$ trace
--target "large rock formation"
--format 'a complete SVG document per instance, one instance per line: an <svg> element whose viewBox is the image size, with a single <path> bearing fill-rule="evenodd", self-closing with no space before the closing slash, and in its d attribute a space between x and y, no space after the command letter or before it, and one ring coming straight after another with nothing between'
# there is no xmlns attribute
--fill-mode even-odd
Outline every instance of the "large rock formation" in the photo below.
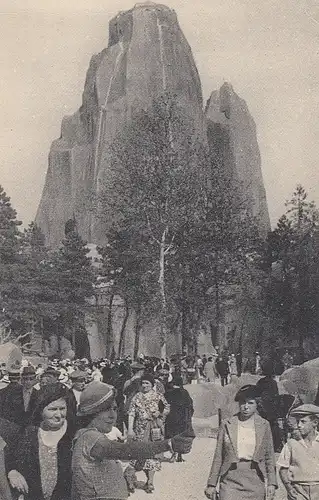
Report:
<svg viewBox="0 0 319 500"><path fill-rule="evenodd" d="M49 156L49 164L41 201L38 210L36 221L43 231L50 246L56 246L63 236L64 225L67 220L75 216L82 236L89 242L104 243L104 235L93 207L102 184L107 179L109 146L117 134L130 119L132 111L149 108L155 98L167 92L176 95L177 103L192 120L195 135L203 135L204 131L201 85L191 50L179 26L175 12L165 6L151 3L138 4L131 10L120 13L110 21L108 47L97 55L93 56L87 73L81 108L72 116L65 117L62 122L61 137L53 142Z"/></svg>
<svg viewBox="0 0 319 500"><path fill-rule="evenodd" d="M206 105L207 131L208 140L211 152L218 166L226 176L231 177L234 185L238 187L240 194L252 216L256 217L261 235L265 237L270 229L270 223L265 190L263 181L259 148L257 140L256 125L248 109L246 102L237 95L230 84L224 83L220 89L212 93Z"/></svg>

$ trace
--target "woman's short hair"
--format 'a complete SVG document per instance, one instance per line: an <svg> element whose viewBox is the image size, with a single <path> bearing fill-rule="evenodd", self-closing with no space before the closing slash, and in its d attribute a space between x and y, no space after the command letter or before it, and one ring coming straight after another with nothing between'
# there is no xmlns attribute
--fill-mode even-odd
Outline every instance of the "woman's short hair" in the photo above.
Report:
<svg viewBox="0 0 319 500"><path fill-rule="evenodd" d="M146 373L141 376L140 380L141 384L143 381L147 381L151 383L152 387L155 385L155 381L154 377L150 374L148 373Z"/></svg>
<svg viewBox="0 0 319 500"><path fill-rule="evenodd" d="M67 388L59 382L54 384L49 384L41 388L37 392L37 402L36 406L32 415L32 424L36 426L40 425L42 421L42 413L46 406L55 401L59 399L65 399L67 402Z"/></svg>

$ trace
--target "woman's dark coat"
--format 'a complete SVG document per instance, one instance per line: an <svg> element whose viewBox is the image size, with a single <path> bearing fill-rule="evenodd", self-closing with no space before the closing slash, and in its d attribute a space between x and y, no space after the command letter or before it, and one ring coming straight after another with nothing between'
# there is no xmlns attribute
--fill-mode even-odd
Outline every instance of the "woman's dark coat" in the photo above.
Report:
<svg viewBox="0 0 319 500"><path fill-rule="evenodd" d="M38 432L39 428L34 426L30 426L26 428L24 435L21 438L16 450L14 459L13 468L22 474L26 480L29 488L29 494L24 496L25 500L44 500L41 482L41 478L39 458L39 449ZM50 500L69 500L71 497L71 472L72 450L72 442L75 432L68 430L59 442L57 447L58 459L58 477L56 486Z"/></svg>
<svg viewBox="0 0 319 500"><path fill-rule="evenodd" d="M182 388L174 388L169 390L165 394L165 398L170 406L170 412L166 418L165 427L165 437L170 438L187 430L192 430L192 417L194 412L193 405L193 401L186 389Z"/></svg>

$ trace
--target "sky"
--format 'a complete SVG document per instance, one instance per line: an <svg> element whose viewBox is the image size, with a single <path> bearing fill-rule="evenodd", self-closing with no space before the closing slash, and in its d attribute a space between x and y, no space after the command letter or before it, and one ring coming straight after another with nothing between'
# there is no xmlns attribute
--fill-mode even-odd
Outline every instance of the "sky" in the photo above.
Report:
<svg viewBox="0 0 319 500"><path fill-rule="evenodd" d="M168 0L164 3L176 11L180 25L192 49L201 79L204 100L225 81L229 81L240 96L245 99L256 123L262 160L262 167L272 226L285 210L284 201L290 197L297 183L301 183L309 193L309 197L319 205L318 151L319 147L319 0L192 0ZM72 114L80 107L86 73L91 56L108 46L108 21L120 11L132 8L135 0L0 0L1 41L0 48L0 106L0 182L10 197L19 217L25 224L34 219L43 188L51 142L60 135L61 121L64 115Z"/></svg>

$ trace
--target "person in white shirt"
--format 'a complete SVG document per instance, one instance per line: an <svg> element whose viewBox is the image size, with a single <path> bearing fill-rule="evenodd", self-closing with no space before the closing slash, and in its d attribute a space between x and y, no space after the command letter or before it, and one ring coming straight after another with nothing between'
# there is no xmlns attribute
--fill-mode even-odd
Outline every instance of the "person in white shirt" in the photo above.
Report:
<svg viewBox="0 0 319 500"><path fill-rule="evenodd" d="M304 404L294 409L290 412L290 416L295 417L297 421L297 427L299 432L299 436L288 440L284 446L277 462L281 479L286 489L289 500L319 500L319 434L317 429L319 421L319 407L312 404Z"/></svg>
<svg viewBox="0 0 319 500"><path fill-rule="evenodd" d="M257 403L259 395L258 387L252 385L246 385L239 390L235 398L239 405L239 410L238 414L222 422L219 430L214 457L205 492L206 497L212 500L216 499L216 487L219 487L219 500L264 500L267 496L267 500L273 500L277 483L275 465L275 458L271 431L269 423L257 414Z"/></svg>
<svg viewBox="0 0 319 500"><path fill-rule="evenodd" d="M72 385L71 390L73 392L77 405L78 406L80 402L80 398L83 390L84 390L86 383L86 376L87 378L86 372L85 372L81 370L76 370L70 374L69 377L71 381Z"/></svg>
<svg viewBox="0 0 319 500"><path fill-rule="evenodd" d="M103 381L103 376L99 368L95 365L93 365L92 368L92 380L93 380L101 382Z"/></svg>

